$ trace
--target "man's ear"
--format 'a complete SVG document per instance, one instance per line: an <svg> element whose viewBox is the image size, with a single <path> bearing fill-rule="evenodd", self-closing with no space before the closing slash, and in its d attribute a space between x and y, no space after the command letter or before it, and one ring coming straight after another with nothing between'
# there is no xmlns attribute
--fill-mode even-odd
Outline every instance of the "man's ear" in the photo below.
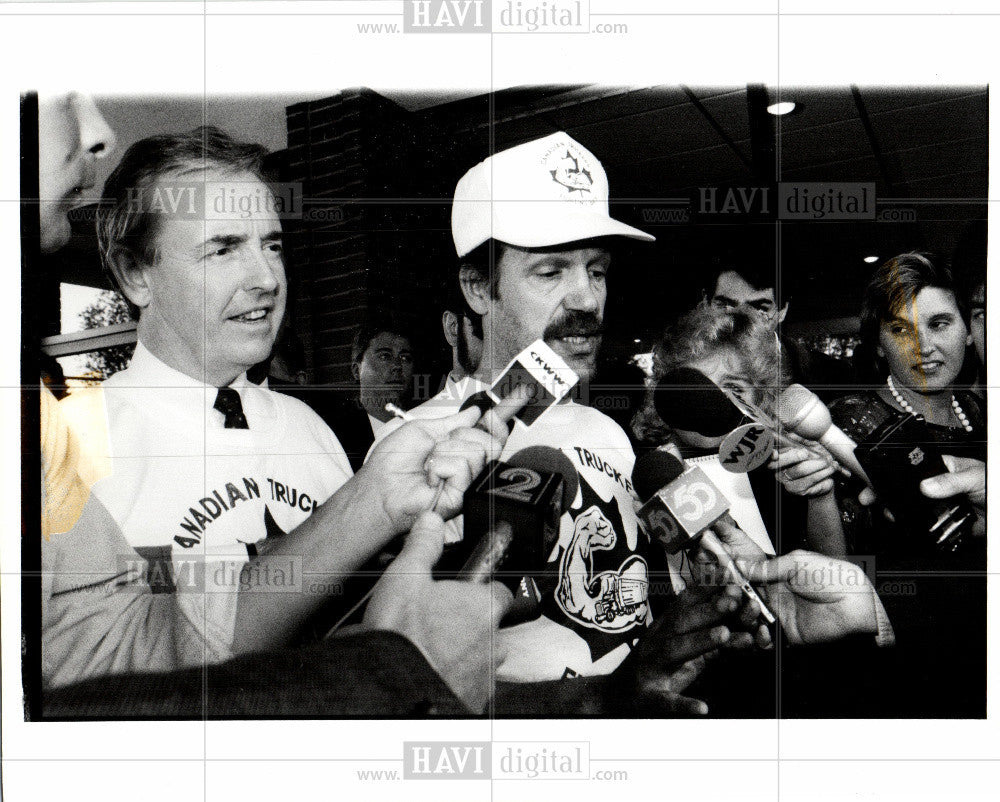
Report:
<svg viewBox="0 0 1000 802"><path fill-rule="evenodd" d="M119 247L113 251L109 260L110 268L120 290L132 304L142 310L150 304L152 295L149 279L148 265L143 264L129 249Z"/></svg>
<svg viewBox="0 0 1000 802"><path fill-rule="evenodd" d="M786 317L789 309L789 303L787 300L786 302L778 314L776 322L776 325L780 325Z"/></svg>
<svg viewBox="0 0 1000 802"><path fill-rule="evenodd" d="M456 347L458 340L458 331L459 323L458 316L450 310L445 310L442 315L442 327L445 338L450 347Z"/></svg>
<svg viewBox="0 0 1000 802"><path fill-rule="evenodd" d="M360 362L352 362L351 367L351 371L353 376L356 381L360 381Z"/></svg>
<svg viewBox="0 0 1000 802"><path fill-rule="evenodd" d="M488 281L484 279L480 273L472 267L464 265L460 268L459 281L464 297L472 310L481 316L488 312L491 300Z"/></svg>

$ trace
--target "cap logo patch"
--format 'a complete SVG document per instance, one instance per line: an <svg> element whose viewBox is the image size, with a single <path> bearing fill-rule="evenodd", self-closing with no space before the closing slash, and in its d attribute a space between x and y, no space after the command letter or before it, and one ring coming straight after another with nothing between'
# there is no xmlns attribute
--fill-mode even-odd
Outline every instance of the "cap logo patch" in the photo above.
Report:
<svg viewBox="0 0 1000 802"><path fill-rule="evenodd" d="M554 169L549 170L552 180L567 189L568 194L572 196L574 192L585 193L590 193L594 182L590 172L585 165L581 167L579 158L573 156L568 147L562 156L558 157Z"/></svg>

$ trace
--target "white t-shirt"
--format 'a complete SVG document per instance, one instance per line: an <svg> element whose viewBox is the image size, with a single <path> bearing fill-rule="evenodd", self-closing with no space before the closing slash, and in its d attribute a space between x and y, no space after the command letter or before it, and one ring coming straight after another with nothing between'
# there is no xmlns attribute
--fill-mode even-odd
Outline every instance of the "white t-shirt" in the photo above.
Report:
<svg viewBox="0 0 1000 802"><path fill-rule="evenodd" d="M505 657L497 667L497 679L522 682L550 680L575 675L609 674L621 663L652 618L648 604L650 543L639 527L634 509L631 476L635 457L626 434L614 421L596 410L573 403L554 405L531 427L518 422L509 437L501 460L531 445L545 445L560 449L577 471L581 485L571 508L562 517L558 543L548 561L556 578L542 589L541 615L531 621L501 630L499 637ZM443 417L456 412L466 398L486 386L474 379L460 387L449 383L438 395L409 412L412 416L425 419ZM401 424L391 421L382 432L383 437ZM652 581L670 582L665 575Z"/></svg>
<svg viewBox="0 0 1000 802"><path fill-rule="evenodd" d="M380 433L386 424L386 422L380 420L369 414L367 415L373 434L374 438L378 439L380 437Z"/></svg>
<svg viewBox="0 0 1000 802"><path fill-rule="evenodd" d="M170 368L139 344L129 367L95 388L76 391L61 403L71 427L75 430L89 475L82 476L122 530L125 541L145 557L159 552L172 576L159 576L162 587L179 593L178 605L204 633L211 660L230 656L240 570L261 540L292 531L352 475L345 453L327 425L301 401L248 383L243 375L229 385L239 393L249 429L225 429L223 415L213 408L218 391ZM304 580L291 563L280 581L290 589ZM279 582L276 576L254 578L258 583Z"/></svg>

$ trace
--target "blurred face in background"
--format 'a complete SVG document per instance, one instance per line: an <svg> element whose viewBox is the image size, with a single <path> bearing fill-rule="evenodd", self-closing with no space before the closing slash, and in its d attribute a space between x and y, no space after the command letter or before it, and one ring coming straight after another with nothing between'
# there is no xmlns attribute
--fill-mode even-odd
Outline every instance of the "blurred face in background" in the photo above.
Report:
<svg viewBox="0 0 1000 802"><path fill-rule="evenodd" d="M87 197L87 191L94 187L96 180L95 162L110 153L116 144L114 134L90 97L77 93L39 97L39 216L42 253L50 253L68 244L72 232L68 214L74 209L99 199Z"/></svg>
<svg viewBox="0 0 1000 802"><path fill-rule="evenodd" d="M731 311L739 309L755 314L775 329L784 319L788 310L787 302L781 309L777 305L773 287L758 289L749 284L738 272L730 270L722 272L718 277L711 300L711 305L721 311Z"/></svg>
<svg viewBox="0 0 1000 802"><path fill-rule="evenodd" d="M966 327L951 290L928 286L921 289L911 301L895 311L893 318L880 324L878 355L886 360L894 381L919 393L934 393L949 390L962 368L966 347L972 343L972 337Z"/></svg>
<svg viewBox="0 0 1000 802"><path fill-rule="evenodd" d="M394 416L385 409L386 403L406 407L413 375L413 356L410 342L406 337L392 332L382 331L371 340L360 361L354 364L354 373L360 384L360 400L367 413L378 420L386 421Z"/></svg>

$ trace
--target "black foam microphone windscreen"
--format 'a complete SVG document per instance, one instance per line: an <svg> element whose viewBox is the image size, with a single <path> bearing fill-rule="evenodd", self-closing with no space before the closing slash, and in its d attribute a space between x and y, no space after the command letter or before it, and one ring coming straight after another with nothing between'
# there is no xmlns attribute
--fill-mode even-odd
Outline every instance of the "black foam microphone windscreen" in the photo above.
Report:
<svg viewBox="0 0 1000 802"><path fill-rule="evenodd" d="M661 419L672 428L699 433L710 437L723 436L739 425L743 418L742 413L712 380L694 368L680 367L662 376L653 391L654 405Z"/></svg>
<svg viewBox="0 0 1000 802"><path fill-rule="evenodd" d="M514 590L520 583L521 577L535 575L542 571L558 537L561 515L574 499L579 482L575 469L565 455L552 447L534 446L515 453L505 462L491 461L465 493L463 510L465 541L474 544L457 577L466 581L481 582L496 578Z"/></svg>
<svg viewBox="0 0 1000 802"><path fill-rule="evenodd" d="M551 446L536 445L524 448L512 455L506 462L510 465L528 467L536 471L561 475L563 479L562 492L562 511L569 509L575 499L579 486L579 476L571 461L563 452Z"/></svg>
<svg viewBox="0 0 1000 802"><path fill-rule="evenodd" d="M665 485L674 480L684 472L685 466L683 462L674 455L666 451L656 450L644 454L638 458L633 469L632 482L639 499L644 502L650 498Z"/></svg>

